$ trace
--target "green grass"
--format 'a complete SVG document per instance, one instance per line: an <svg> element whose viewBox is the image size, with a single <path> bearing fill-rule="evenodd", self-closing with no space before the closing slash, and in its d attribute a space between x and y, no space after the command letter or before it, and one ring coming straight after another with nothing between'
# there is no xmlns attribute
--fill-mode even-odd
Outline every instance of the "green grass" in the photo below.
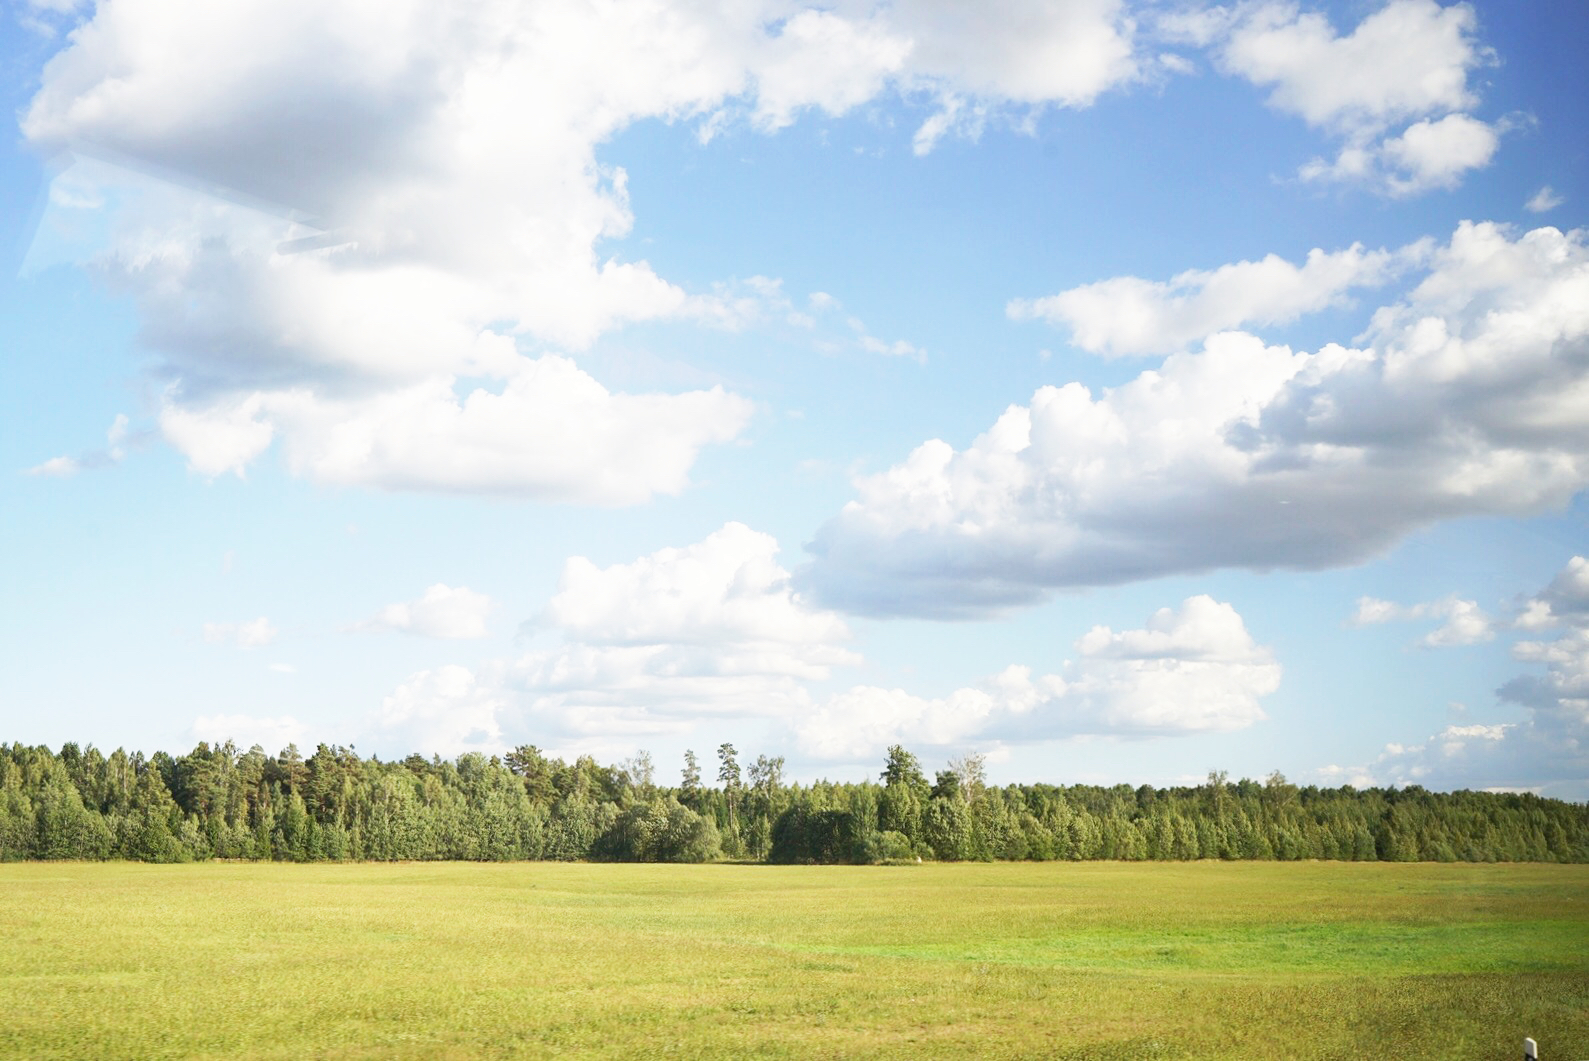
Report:
<svg viewBox="0 0 1589 1061"><path fill-rule="evenodd" d="M1515 1058L1528 1034L1550 1059L1589 1058L1589 867L1250 863L933 865L884 868L516 864L148 865L71 863L0 865L0 1056L34 1058L486 1058L563 1056L760 1057L1349 1058Z"/></svg>

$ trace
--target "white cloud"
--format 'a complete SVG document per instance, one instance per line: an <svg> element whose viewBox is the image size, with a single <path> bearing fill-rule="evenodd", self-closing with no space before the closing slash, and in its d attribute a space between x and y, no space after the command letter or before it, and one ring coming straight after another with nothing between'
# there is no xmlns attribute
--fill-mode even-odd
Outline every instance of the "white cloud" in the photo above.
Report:
<svg viewBox="0 0 1589 1061"><path fill-rule="evenodd" d="M247 403L194 412L167 405L161 426L198 472L213 474L241 467L265 448L278 426L284 436L288 466L296 472L321 482L389 488L519 495L548 500L613 505L637 503L657 494L678 494L689 484L689 470L701 447L733 439L752 415L751 402L718 388L675 395L612 393L566 358L547 356L521 363L497 392L480 387L461 397L451 377L437 377L361 399L327 398L305 389L256 396Z"/></svg>
<svg viewBox="0 0 1589 1061"><path fill-rule="evenodd" d="M582 557L571 558L538 625L561 635L562 645L528 652L510 666L507 681L521 694L538 726L553 728L572 738L607 733L677 732L702 715L778 717L803 710L810 702L804 683L828 679L833 667L858 664L861 658L845 646L851 634L838 615L809 606L790 586L788 572L776 563L776 539L731 522L701 541L683 548L667 548L627 564L599 567Z"/></svg>
<svg viewBox="0 0 1589 1061"><path fill-rule="evenodd" d="M929 153L946 134L977 139L989 121L1013 104L1035 109L1048 105L1087 107L1104 91L1136 80L1142 71L1134 50L1135 23L1120 0L1069 0L1060 4L1045 0L1009 0L994 7L973 8L950 0L906 0L893 6L897 25L907 27L913 41L905 85L934 94L938 108L915 133L912 146L917 156ZM1028 127L1034 116L1031 110L1011 118L1017 128Z"/></svg>
<svg viewBox="0 0 1589 1061"><path fill-rule="evenodd" d="M118 463L125 457L129 431L129 418L123 414L117 414L107 432L105 448L84 453L77 456L57 456L25 470L24 474L32 476L61 477L70 477L86 470L108 467Z"/></svg>
<svg viewBox="0 0 1589 1061"><path fill-rule="evenodd" d="M82 466L76 458L63 455L51 458L25 470L24 475L64 478L76 475L82 470Z"/></svg>
<svg viewBox="0 0 1589 1061"><path fill-rule="evenodd" d="M1281 671L1268 649L1255 644L1234 608L1201 595L1154 614L1143 629L1117 632L1097 626L1076 641L1077 659L1040 678L1021 665L938 700L860 685L818 702L809 687L861 662L842 618L802 600L777 562L774 538L731 522L699 542L606 567L572 557L537 626L561 643L528 651L515 660L421 672L402 684L368 725L388 747L400 736L426 752L513 742L512 734L532 734L544 746L615 750L649 736L689 733L706 717L763 719L788 728L811 755L835 759L861 757L896 740L947 745L966 738L1029 741L1096 733L1144 736L1234 730L1264 718L1258 701L1278 686Z"/></svg>
<svg viewBox="0 0 1589 1061"><path fill-rule="evenodd" d="M612 393L566 358L548 356L519 363L497 392L481 387L459 396L453 376L439 376L373 394L348 398L324 397L307 388L221 398L204 405L182 404L180 395L168 395L159 417L162 432L196 472L211 477L229 472L240 475L282 435L289 465L297 473L324 482L385 488L504 494L599 504L627 504L682 491L699 448L735 437L751 416L751 402L718 388L676 395Z"/></svg>
<svg viewBox="0 0 1589 1061"><path fill-rule="evenodd" d="M1445 621L1441 626L1424 637L1421 643L1428 647L1459 646L1476 644L1494 639L1493 620L1479 608L1475 601L1468 600L1453 600L1447 603L1444 613Z"/></svg>
<svg viewBox="0 0 1589 1061"><path fill-rule="evenodd" d="M1388 137L1371 144L1352 143L1342 149L1333 164L1316 158L1298 170L1303 180L1327 180L1371 183L1387 195L1398 197L1419 194L1434 188L1455 188L1467 172L1487 166L1498 149L1500 135L1511 128L1510 122L1487 124L1464 114L1450 114L1438 120L1425 120L1410 125L1400 136Z"/></svg>
<svg viewBox="0 0 1589 1061"><path fill-rule="evenodd" d="M1365 596L1358 599L1356 611L1348 622L1355 626L1374 625L1393 621L1404 617L1404 608L1392 602Z"/></svg>
<svg viewBox="0 0 1589 1061"><path fill-rule="evenodd" d="M991 8L969 8L952 0L904 0L891 6L894 22L914 40L909 69L913 77L974 96L1032 104L1089 105L1103 92L1137 76L1132 37L1135 27L1121 0L1010 0Z"/></svg>
<svg viewBox="0 0 1589 1061"><path fill-rule="evenodd" d="M848 348L889 357L903 357L925 365L928 351L904 339L886 340L873 335L864 321L852 314L844 313L842 303L826 292L814 292L808 297L809 315L805 315L805 321L814 328L830 325L836 328L841 325L849 334L831 338L823 334L825 329L819 330L815 343L818 349L828 353L834 353Z"/></svg>
<svg viewBox="0 0 1589 1061"><path fill-rule="evenodd" d="M248 465L269 447L275 435L275 426L269 421L261 418L266 396L257 392L241 398L231 397L213 402L206 407L194 408L177 404L169 393L160 415L160 428L167 441L185 456L191 470L212 477L231 472L242 478Z"/></svg>
<svg viewBox="0 0 1589 1061"><path fill-rule="evenodd" d="M128 436L129 418L124 414L118 414L107 432L107 446L105 452L107 457L114 461L120 461L125 455L125 445Z"/></svg>
<svg viewBox="0 0 1589 1061"><path fill-rule="evenodd" d="M439 639L474 639L488 636L487 617L492 607L492 599L487 595L462 587L455 588L439 583L428 588L419 600L391 604L369 620L356 624L357 628L385 628Z"/></svg>
<svg viewBox="0 0 1589 1061"><path fill-rule="evenodd" d="M973 99L975 108L1081 106L1134 76L1132 25L1119 0L1025 1L975 13L935 0L812 8L779 3L594 5L578 0L439 7L415 3L316 5L303 0L245 0L198 12L172 0L125 0L97 6L47 66L21 126L36 150L72 153L30 258L85 263L135 301L167 391L160 430L201 475L238 474L278 439L298 472L329 481L423 490L513 493L558 500L626 503L681 489L699 447L736 437L748 417L748 403L725 393L613 395L557 358L529 359L547 344L577 351L624 322L670 318L714 322L734 317L712 294L689 294L641 262L608 256L602 245L631 231L627 173L597 160L597 148L634 121L703 119L703 136L739 116L773 131L809 107L839 115L885 92ZM502 388L459 400L452 392L458 377L485 378ZM920 357L917 346L862 337L880 352ZM39 466L40 475L71 470L59 460Z"/></svg>
<svg viewBox="0 0 1589 1061"><path fill-rule="evenodd" d="M1537 598L1550 606L1553 615L1557 615L1581 624L1589 624L1589 559L1583 556L1574 556Z"/></svg>
<svg viewBox="0 0 1589 1061"><path fill-rule="evenodd" d="M830 11L806 9L787 19L766 50L767 57L757 70L757 102L754 120L764 129L773 130L792 124L795 112L804 107L818 107L830 114L842 114L877 95L890 77L900 73L913 48L913 40L892 30L882 18L851 20Z"/></svg>
<svg viewBox="0 0 1589 1061"><path fill-rule="evenodd" d="M1221 50L1221 61L1228 69L1271 91L1270 104L1303 117L1310 125L1342 131L1379 130L1397 122L1433 113L1466 110L1478 101L1466 82L1470 71L1487 60L1473 36L1477 17L1466 3L1443 8L1432 0L1392 0L1344 36L1339 36L1322 13L1304 12L1291 3L1262 3L1233 27Z"/></svg>
<svg viewBox="0 0 1589 1061"><path fill-rule="evenodd" d="M310 727L291 715L271 716L258 716L218 714L196 718L192 728L194 739L219 744L231 739L238 747L246 749L258 744L268 754L275 754L291 744L307 749L309 739L327 740L324 730L311 732Z"/></svg>
<svg viewBox="0 0 1589 1061"><path fill-rule="evenodd" d="M862 350L886 356L906 358L924 364L926 360L926 351L904 340L896 340L892 342L881 340L869 335L864 335L859 339Z"/></svg>
<svg viewBox="0 0 1589 1061"><path fill-rule="evenodd" d="M350 743L377 754L397 757L417 752L452 757L471 751L497 755L507 750L500 722L510 701L495 678L482 678L465 666L447 665L411 674L375 708L352 720L303 722L293 716L218 715L197 717L192 728L196 739L220 742L230 739L245 748L257 743L271 754L291 743L306 752L316 743ZM293 673L291 666L276 663L270 668L281 673Z"/></svg>
<svg viewBox="0 0 1589 1061"><path fill-rule="evenodd" d="M1375 761L1354 771L1364 780L1353 783L1418 784L1436 788L1479 787L1488 789L1539 791L1569 799L1589 798L1589 673L1589 561L1575 556L1544 590L1524 603L1513 626L1522 629L1566 628L1562 635L1551 641L1523 640L1512 645L1512 656L1521 662L1545 665L1545 675L1523 675L1496 690L1501 698L1524 708L1528 715L1520 722L1450 726L1419 744L1390 744Z"/></svg>
<svg viewBox="0 0 1589 1061"><path fill-rule="evenodd" d="M1517 628L1532 631L1554 628L1568 625L1589 626L1589 559L1575 555L1546 588L1526 602L1514 624Z"/></svg>
<svg viewBox="0 0 1589 1061"><path fill-rule="evenodd" d="M1074 344L1092 353L1115 356L1171 353L1216 332L1249 324L1282 324L1342 302L1351 288L1380 286L1420 260L1429 248L1421 243L1396 251L1365 251L1358 243L1338 253L1313 249L1300 267L1272 254L1258 261L1244 261L1210 270L1188 270L1163 283L1127 276L1087 284L1042 298L1011 300L1006 313L1015 320L1039 318L1070 329Z"/></svg>
<svg viewBox="0 0 1589 1061"><path fill-rule="evenodd" d="M10 13L21 27L47 40L54 40L63 33L69 31L74 22L76 14L84 5L84 0L21 0Z"/></svg>
<svg viewBox="0 0 1589 1061"><path fill-rule="evenodd" d="M1514 620L1513 626L1523 630L1536 630L1549 628L1558 625L1558 621L1549 603L1538 599L1530 601Z"/></svg>
<svg viewBox="0 0 1589 1061"><path fill-rule="evenodd" d="M1084 656L1109 659L1250 662L1259 652L1251 640L1239 615L1231 606L1201 595L1186 600L1179 612L1166 607L1156 611L1144 628L1116 633L1107 626L1094 626L1078 641L1077 648Z"/></svg>
<svg viewBox="0 0 1589 1061"><path fill-rule="evenodd" d="M217 644L231 644L247 649L262 647L273 643L279 633L266 616L262 616L253 620L237 623L203 623L203 637L206 642Z"/></svg>
<svg viewBox="0 0 1589 1061"><path fill-rule="evenodd" d="M1372 625L1395 621L1439 619L1444 620L1440 626L1420 639L1419 644L1428 648L1472 645L1493 640L1497 622L1474 601L1451 596L1441 600L1405 606L1369 597L1360 598L1350 623L1357 626Z"/></svg>
<svg viewBox="0 0 1589 1061"><path fill-rule="evenodd" d="M1160 69L1170 74L1185 75L1193 74L1197 68L1193 62L1183 56L1172 53L1162 53L1155 58Z"/></svg>
<svg viewBox="0 0 1589 1061"><path fill-rule="evenodd" d="M1332 163L1317 158L1300 168L1301 178L1360 181L1397 196L1455 186L1466 172L1489 164L1505 124L1489 125L1466 113L1480 103L1468 80L1473 70L1494 60L1475 37L1477 16L1467 3L1443 7L1432 0L1392 0L1341 36L1321 13L1305 12L1293 3L1271 2L1166 19L1161 26L1172 35L1213 49L1222 68L1270 91L1269 104L1339 138L1343 145ZM1400 135L1387 135L1399 125Z"/></svg>
<svg viewBox="0 0 1589 1061"><path fill-rule="evenodd" d="M607 645L768 643L792 646L832 645L848 638L847 626L836 615L809 609L790 587L788 573L776 563L777 543L773 537L732 521L697 544L681 548L666 548L630 563L599 568L582 556L568 559L556 594L548 604L545 621L586 643Z"/></svg>
<svg viewBox="0 0 1589 1061"><path fill-rule="evenodd" d="M1226 731L1243 728L1264 718L1258 699L1278 689L1282 671L1267 648L1255 644L1234 607L1203 595L1187 598L1179 609L1159 609L1144 628L1118 632L1096 626L1076 642L1081 658L1069 673L1063 700L1102 732L1171 733Z"/></svg>
<svg viewBox="0 0 1589 1061"><path fill-rule="evenodd" d="M1550 211L1561 205L1566 200L1548 185L1544 185L1525 204L1526 209L1534 213L1541 213Z"/></svg>
<svg viewBox="0 0 1589 1061"><path fill-rule="evenodd" d="M901 690L860 685L829 699L799 723L796 732L800 747L816 758L839 761L858 761L874 757L878 750L905 740L915 747L964 744L1010 711L1006 703L993 693L981 689L961 688L942 698L923 698Z"/></svg>
<svg viewBox="0 0 1589 1061"><path fill-rule="evenodd" d="M913 153L920 157L930 154L944 137L951 134L974 141L979 139L987 124L989 109L986 105L972 101L954 93L945 93L940 96L937 109L917 130L912 139Z"/></svg>
<svg viewBox="0 0 1589 1061"><path fill-rule="evenodd" d="M1199 48L1208 48L1226 38L1245 12L1240 8L1215 5L1203 7L1189 7L1160 13L1154 24L1159 34L1172 43L1189 45Z"/></svg>
<svg viewBox="0 0 1589 1061"><path fill-rule="evenodd" d="M757 275L745 279L714 283L712 294L692 296L686 306L686 314L708 326L731 332L737 332L778 320L801 326L810 326L810 317L798 311L783 290L781 280Z"/></svg>
<svg viewBox="0 0 1589 1061"><path fill-rule="evenodd" d="M384 700L380 708L366 723L374 739L393 749L419 750L448 757L474 751L497 755L507 749L498 717L507 703L492 683L480 681L470 669L453 664L414 673Z"/></svg>
<svg viewBox="0 0 1589 1061"><path fill-rule="evenodd" d="M1456 186L1467 171L1484 167L1489 163L1498 147L1499 139L1495 128L1465 114L1451 114L1437 120L1425 120L1412 124L1399 136L1386 140L1382 149L1384 157L1405 177L1391 176L1390 187L1396 194L1411 194L1431 188L1450 188Z"/></svg>
<svg viewBox="0 0 1589 1061"><path fill-rule="evenodd" d="M916 746L951 746L977 740L1035 740L1089 734L1141 736L1220 732L1244 728L1265 718L1259 700L1279 688L1281 669L1267 648L1255 644L1235 608L1203 595L1186 599L1179 609L1159 609L1144 628L1117 632L1097 626L1076 641L1077 660L1067 662L1058 673L1033 678L1029 667L1013 665L976 688L961 688L942 698L923 698L900 690L861 686L831 698L795 725L801 746L819 758L865 760L896 741Z"/></svg>
<svg viewBox="0 0 1589 1061"><path fill-rule="evenodd" d="M808 754L834 760L866 759L889 743L1033 742L1093 734L1145 737L1235 730L1263 719L1260 701L1278 687L1282 670L1267 647L1256 644L1233 606L1199 595L1154 613L1142 629L1093 628L1075 641L1076 658L1039 677L1020 664L938 700L862 685L819 699L811 687L863 662L842 617L812 605L793 590L772 537L731 522L699 542L601 568L581 556L568 559L557 591L535 624L537 638L556 641L513 658L423 671L410 676L362 724L359 740L396 753L493 750L525 740L571 753L620 754L648 737L687 735L707 719L757 719L789 733Z"/></svg>
<svg viewBox="0 0 1589 1061"><path fill-rule="evenodd" d="M1372 763L1353 769L1329 768L1336 773L1355 775L1354 784L1418 784L1434 788L1476 788L1537 791L1575 801L1589 798L1589 645L1589 561L1575 556L1544 590L1524 603L1515 625L1522 629L1565 628L1554 640L1521 640L1512 645L1512 657L1520 662L1544 665L1544 674L1526 674L1509 681L1496 692L1500 698L1526 710L1523 721L1492 724L1453 725L1417 744L1390 744Z"/></svg>
<svg viewBox="0 0 1589 1061"><path fill-rule="evenodd" d="M1501 225L1464 223L1430 258L1426 275L1402 301L1376 311L1363 349L1329 345L1309 355L1233 332L1210 336L1200 353L1172 355L1158 368L1096 395L1078 383L1039 389L1028 406L1014 405L964 451L932 439L890 470L857 480L858 498L817 532L802 580L826 604L860 612L965 615L1039 599L1049 588L1105 584L1226 567L1315 569L1365 560L1420 526L1463 515L1534 513L1560 505L1589 483L1589 251L1583 233L1544 228L1516 237Z"/></svg>
<svg viewBox="0 0 1589 1061"><path fill-rule="evenodd" d="M886 340L873 336L864 321L854 315L842 313L842 302L825 292L813 292L806 298L806 310L799 309L783 290L781 281L761 276L753 276L745 280L714 284L711 296L692 296L686 309L689 315L707 325L731 331L740 331L750 327L777 324L792 326L808 333L815 348L829 354L850 350L910 359L925 364L927 351L904 339Z"/></svg>
<svg viewBox="0 0 1589 1061"><path fill-rule="evenodd" d="M817 703L806 684L827 679L834 667L859 665L861 657L843 647L849 632L837 615L812 608L791 591L786 573L774 563L775 540L731 523L702 542L603 569L579 558L571 559L542 623L563 633L564 647L530 653L513 665L511 683L532 701L526 716L571 738L680 731L702 715L782 719L808 753L830 759L862 758L896 740L946 745L970 736L1036 740L1092 733L1151 735L1237 729L1264 717L1257 700L1277 688L1281 671L1266 649L1255 645L1235 609L1205 597L1189 598L1179 610L1163 609L1140 631L1091 630L1075 644L1080 658L1057 673L1033 679L1027 667L1014 666L976 688L961 689L940 700L861 685Z"/></svg>
<svg viewBox="0 0 1589 1061"><path fill-rule="evenodd" d="M416 673L403 682L363 724L362 740L392 751L454 754L462 750L494 751L526 739L562 754L621 755L648 737L689 733L703 717L785 719L802 715L812 704L805 683L826 680L834 667L857 665L861 658L845 646L851 634L838 615L809 607L789 586L788 573L776 564L777 541L734 522L687 547L664 549L626 564L599 567L581 556L568 559L558 589L535 625L558 643L532 649L511 660L488 660L473 668L454 665Z"/></svg>

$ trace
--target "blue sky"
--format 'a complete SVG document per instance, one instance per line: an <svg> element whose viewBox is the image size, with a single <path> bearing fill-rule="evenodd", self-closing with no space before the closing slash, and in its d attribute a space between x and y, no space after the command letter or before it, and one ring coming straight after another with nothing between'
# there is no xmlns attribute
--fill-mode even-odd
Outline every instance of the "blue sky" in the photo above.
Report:
<svg viewBox="0 0 1589 1061"><path fill-rule="evenodd" d="M647 748L667 773L687 748L785 755L793 776L861 778L899 741L932 765L975 750L994 779L1185 784L1215 769L1308 782L1525 789L1589 799L1589 169L1589 73L1575 54L1589 23L1578 3L1017 3L497 3L457 12L419 3L235 3L198 12L169 0L12 0L0 29L0 84L15 122L1 161L0 492L7 523L0 684L7 740L178 749L200 741L350 743L366 754L494 752L522 743L611 761Z"/></svg>

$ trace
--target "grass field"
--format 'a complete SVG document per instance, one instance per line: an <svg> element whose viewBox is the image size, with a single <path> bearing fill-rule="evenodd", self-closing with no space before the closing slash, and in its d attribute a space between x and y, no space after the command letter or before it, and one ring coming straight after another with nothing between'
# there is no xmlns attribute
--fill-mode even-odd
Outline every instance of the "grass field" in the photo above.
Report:
<svg viewBox="0 0 1589 1061"><path fill-rule="evenodd" d="M1550 1061L1589 1058L1589 866L1216 863L935 865L869 868L522 864L32 864L0 865L0 1056L33 1058L480 1058L561 1056L767 1057L1344 1058L1515 1058L1530 1034Z"/></svg>

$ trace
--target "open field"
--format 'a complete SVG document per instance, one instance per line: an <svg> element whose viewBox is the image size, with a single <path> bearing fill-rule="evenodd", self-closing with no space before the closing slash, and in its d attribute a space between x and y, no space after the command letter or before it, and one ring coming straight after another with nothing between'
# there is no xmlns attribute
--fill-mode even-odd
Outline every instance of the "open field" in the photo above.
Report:
<svg viewBox="0 0 1589 1061"><path fill-rule="evenodd" d="M551 864L11 864L0 866L0 1056L36 1058L442 1058L594 1056L1213 1058L1515 1058L1527 1033L1550 1059L1589 1058L1589 866L1203 862L804 867Z"/></svg>

